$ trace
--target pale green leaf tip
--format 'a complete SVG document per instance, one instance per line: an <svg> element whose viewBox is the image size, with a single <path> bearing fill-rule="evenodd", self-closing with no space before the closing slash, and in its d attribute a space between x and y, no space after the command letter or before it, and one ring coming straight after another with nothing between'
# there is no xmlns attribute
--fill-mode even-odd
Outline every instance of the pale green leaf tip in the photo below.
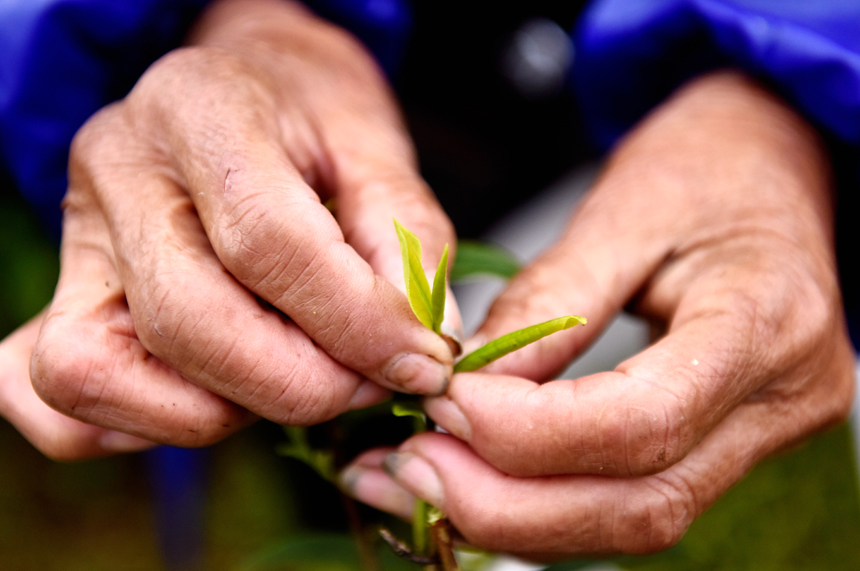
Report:
<svg viewBox="0 0 860 571"><path fill-rule="evenodd" d="M432 293L421 263L421 244L417 236L393 218L398 236L403 260L404 280L407 296L411 309L420 322L428 328L433 330L432 300L431 302Z"/></svg>
<svg viewBox="0 0 860 571"><path fill-rule="evenodd" d="M447 281L448 261L449 245L445 244L443 251L434 279L431 294L432 318L432 328L437 334L442 335L441 326L444 319L444 315L447 293Z"/></svg>

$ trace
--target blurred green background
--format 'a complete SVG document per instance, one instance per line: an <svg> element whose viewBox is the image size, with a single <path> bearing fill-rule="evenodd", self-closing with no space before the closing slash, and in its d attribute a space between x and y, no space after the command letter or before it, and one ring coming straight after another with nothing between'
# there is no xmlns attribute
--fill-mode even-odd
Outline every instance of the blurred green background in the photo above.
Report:
<svg viewBox="0 0 860 571"><path fill-rule="evenodd" d="M618 567L634 570L811 570L860 570L860 496L850 432L844 425L763 464L700 519L677 547L652 557L616 560ZM43 458L7 423L0 419L0 568L4 571L150 571L165 569L159 550L143 456L138 454L78 463L59 464ZM278 427L263 423L215 446L209 450L202 569L217 571L265 569L351 569L358 563L352 544L344 535L348 527L343 505L334 488L317 480L307 468L273 452L283 437ZM5 335L44 306L50 298L58 271L57 250L8 184L0 192L0 331ZM555 565L555 571L562 571L591 566L588 561ZM405 568L387 554L382 564L385 569ZM375 521L382 516L360 507L361 517Z"/></svg>

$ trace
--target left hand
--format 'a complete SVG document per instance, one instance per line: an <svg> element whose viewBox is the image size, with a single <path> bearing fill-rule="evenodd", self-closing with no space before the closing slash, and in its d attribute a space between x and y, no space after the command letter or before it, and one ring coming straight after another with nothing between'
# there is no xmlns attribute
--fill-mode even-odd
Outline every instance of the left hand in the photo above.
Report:
<svg viewBox="0 0 860 571"><path fill-rule="evenodd" d="M34 343L12 356L17 364L26 355L35 392L52 408L80 421L138 437L127 442L201 446L216 442L261 417L284 424L313 424L387 398L391 389L438 395L448 385L453 358L448 344L416 320L396 283L402 283L401 257L391 218L396 217L414 230L433 253L453 238L453 229L418 171L414 151L392 92L367 50L354 37L317 17L299 3L282 0L218 0L210 3L188 38L188 44L153 63L127 96L96 113L77 133L70 152L69 187L65 200L59 283ZM70 450L52 446L45 453L66 459L111 452L94 444ZM337 218L321 204L327 198L337 199ZM127 451L126 440L112 451Z"/></svg>
<svg viewBox="0 0 860 571"><path fill-rule="evenodd" d="M634 129L620 145L561 240L516 278L494 304L476 338L484 340L567 312L588 316L588 326L556 334L490 365L481 372L455 375L447 395L426 401L426 412L451 435L424 432L394 451L376 450L359 457L342 477L349 490L364 502L409 517L412 493L441 508L470 544L539 560L586 554L649 553L678 543L692 521L763 458L847 417L853 394L853 354L846 333L834 260L832 198L828 161L814 131L782 102L737 73L719 72L692 81ZM666 336L613 370L578 379L547 382L594 339L613 316L628 302L634 310L666 328Z"/></svg>

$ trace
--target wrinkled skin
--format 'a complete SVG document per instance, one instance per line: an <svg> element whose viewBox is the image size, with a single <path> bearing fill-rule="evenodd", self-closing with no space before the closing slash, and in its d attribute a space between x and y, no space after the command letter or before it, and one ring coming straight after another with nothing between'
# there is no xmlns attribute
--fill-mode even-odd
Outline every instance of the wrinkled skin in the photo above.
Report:
<svg viewBox="0 0 860 571"><path fill-rule="evenodd" d="M72 150L59 286L51 307L0 345L0 412L46 454L67 460L166 442L196 446L217 440L260 415L282 422L312 423L385 398L390 388L434 394L446 387L452 358L447 345L413 319L400 291L400 258L390 219L395 216L420 236L430 254L452 239L451 227L416 172L414 156L390 93L368 56L353 39L286 2L222 0L206 13L186 47L155 63L125 100L100 112L81 131ZM366 502L408 517L416 494L443 508L467 542L542 560L578 554L657 551L678 541L691 521L762 458L846 417L853 392L852 355L845 332L833 253L832 189L826 155L813 130L786 105L738 74L722 71L691 82L635 128L612 154L603 174L557 244L521 273L498 299L472 344L567 312L588 316L589 324L550 337L478 372L455 375L444 395L427 400L427 412L451 434L425 433L394 449L368 451L343 474L344 486ZM587 346L624 305L649 318L666 333L647 349L608 372L574 380L548 381ZM320 198L337 197L337 222L320 204ZM396 372L393 365L405 353L417 356Z"/></svg>
<svg viewBox="0 0 860 571"><path fill-rule="evenodd" d="M362 456L342 475L355 497L408 518L415 494L442 508L468 543L544 561L577 554L650 553L679 542L690 523L761 459L847 417L853 396L853 353L847 338L834 260L833 201L828 161L814 131L783 103L737 73L720 72L692 81L632 130L615 151L561 239L510 283L493 305L484 324L467 346L566 312L588 316L588 325L555 335L493 363L480 372L455 375L447 395L426 401L427 414L451 434L422 433L394 450L374 450ZM666 332L664 336L613 370L574 380L547 381L596 338L612 317L626 304Z"/></svg>
<svg viewBox="0 0 860 571"><path fill-rule="evenodd" d="M73 459L144 447L156 442L196 447L217 441L260 416L286 424L312 424L387 398L392 390L439 395L450 382L452 355L448 344L416 321L402 292L399 247L392 220L394 216L420 236L431 253L454 241L453 228L417 172L414 151L384 78L362 46L348 34L312 16L300 6L274 0L215 2L189 36L189 46L170 53L150 67L125 99L100 111L78 132L71 149L68 192L65 199L60 278L55 297L43 316L3 343L0 384L12 394L25 392L28 362L35 392L53 409L86 425L52 413L32 395L3 403L1 411L41 450L54 458ZM335 198L338 220L320 201Z"/></svg>

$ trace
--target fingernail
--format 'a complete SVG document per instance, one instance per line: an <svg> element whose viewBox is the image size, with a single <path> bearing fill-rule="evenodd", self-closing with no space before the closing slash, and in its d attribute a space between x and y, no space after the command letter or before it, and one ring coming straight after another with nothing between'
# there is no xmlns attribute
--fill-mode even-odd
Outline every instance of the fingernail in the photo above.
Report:
<svg viewBox="0 0 860 571"><path fill-rule="evenodd" d="M440 426L450 433L464 441L469 442L472 434L470 424L467 418L458 405L451 398L444 396L426 399L424 403L425 412Z"/></svg>
<svg viewBox="0 0 860 571"><path fill-rule="evenodd" d="M355 410L365 408L383 402L391 397L391 391L371 381L366 381L361 382L347 405L347 410Z"/></svg>
<svg viewBox="0 0 860 571"><path fill-rule="evenodd" d="M351 465L340 472L337 477L337 485L344 493L352 497L356 497L357 484L366 473L368 473L369 469L358 465Z"/></svg>
<svg viewBox="0 0 860 571"><path fill-rule="evenodd" d="M415 500L414 496L394 481L385 473L378 469L373 469L351 464L338 475L338 485L344 493L362 502L381 510L395 514L406 519L411 518Z"/></svg>
<svg viewBox="0 0 860 571"><path fill-rule="evenodd" d="M435 396L443 394L447 389L450 379L450 367L443 364L425 355L413 353L406 353L394 357L384 372L385 379L399 390L408 392Z"/></svg>
<svg viewBox="0 0 860 571"><path fill-rule="evenodd" d="M156 446L156 443L138 437L115 431L108 431L100 437L99 442L101 448L107 451L118 453L137 451L147 449Z"/></svg>
<svg viewBox="0 0 860 571"><path fill-rule="evenodd" d="M386 456L383 462L382 467L390 476L403 485L410 491L435 506L442 508L444 504L444 496L442 483L435 470L422 458L412 453L406 452L395 452Z"/></svg>

